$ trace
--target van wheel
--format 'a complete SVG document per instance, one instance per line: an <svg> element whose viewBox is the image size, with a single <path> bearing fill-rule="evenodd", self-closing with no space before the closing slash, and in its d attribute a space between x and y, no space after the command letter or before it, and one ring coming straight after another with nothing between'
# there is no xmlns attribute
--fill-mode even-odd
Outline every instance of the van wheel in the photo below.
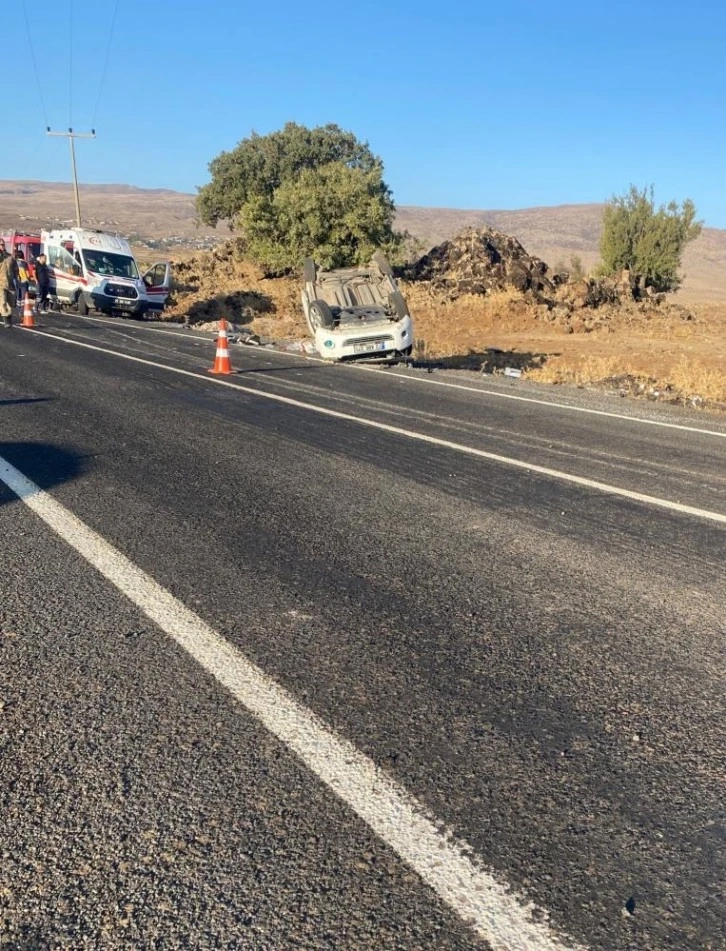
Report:
<svg viewBox="0 0 726 951"><path fill-rule="evenodd" d="M322 300L314 300L309 306L309 322L314 333L317 328L328 329L334 328L334 317L328 303Z"/></svg>
<svg viewBox="0 0 726 951"><path fill-rule="evenodd" d="M316 268L315 261L311 258L306 258L304 262L303 271L303 279L305 283L314 283L316 279Z"/></svg>
<svg viewBox="0 0 726 951"><path fill-rule="evenodd" d="M87 316L89 313L89 308L85 299L81 292L77 300L77 311L79 315L83 316Z"/></svg>

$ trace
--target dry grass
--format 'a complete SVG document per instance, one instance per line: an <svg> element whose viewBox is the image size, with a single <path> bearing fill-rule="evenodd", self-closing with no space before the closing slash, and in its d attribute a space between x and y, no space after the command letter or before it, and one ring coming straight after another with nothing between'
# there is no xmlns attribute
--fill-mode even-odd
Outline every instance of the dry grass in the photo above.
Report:
<svg viewBox="0 0 726 951"><path fill-rule="evenodd" d="M513 289L483 296L464 296L455 301L444 300L419 284L402 284L413 315L417 358L437 361L448 367L499 372L507 365L521 368L530 379L549 383L604 384L664 399L699 398L713 404L726 403L726 302L702 303L691 308L695 319L688 319L673 310L648 314L629 307L608 315L597 329L589 331L584 320L575 320L570 328L547 319L547 307L532 305ZM308 336L300 302L300 283L294 279L268 280L249 262L226 256L222 249L209 255L181 255L176 272L181 286L167 314L173 320L189 314L194 323L223 318L249 327L253 332L280 340Z"/></svg>
<svg viewBox="0 0 726 951"><path fill-rule="evenodd" d="M711 404L726 404L726 374L697 359L682 357L672 368L651 366L648 373L641 371L629 360L621 356L591 356L582 358L562 356L539 368L535 368L527 372L527 377L538 382L557 384L586 385L599 384L616 386L636 394L640 393L656 397L666 397L680 401L691 400L707 402Z"/></svg>
<svg viewBox="0 0 726 951"><path fill-rule="evenodd" d="M706 365L701 360L690 358L684 356L677 362L668 375L667 381L675 388L676 392L687 396L695 394L708 401L726 403L726 371L724 367L716 368Z"/></svg>
<svg viewBox="0 0 726 951"><path fill-rule="evenodd" d="M422 344L419 353L430 359L444 358L444 365L477 369L488 360L487 352L493 348L501 352L493 365L495 373L502 364L521 367L528 378L545 383L582 385L599 384L623 387L633 393L678 400L697 399L714 404L726 404L726 303L701 304L693 308L695 319L689 321L675 315L647 316L627 309L608 319L603 327L590 333L568 331L543 319L543 315L513 291L482 297L466 297L454 302L439 302L415 288L406 288L414 316L416 337Z"/></svg>
<svg viewBox="0 0 726 951"><path fill-rule="evenodd" d="M470 351L479 352L492 334L504 328L509 332L525 331L533 322L528 306L519 293L510 289L485 296L465 295L455 301L444 301L429 294L414 285L403 285L402 289L409 303L414 319L415 337L424 341L424 353L432 358L464 354Z"/></svg>

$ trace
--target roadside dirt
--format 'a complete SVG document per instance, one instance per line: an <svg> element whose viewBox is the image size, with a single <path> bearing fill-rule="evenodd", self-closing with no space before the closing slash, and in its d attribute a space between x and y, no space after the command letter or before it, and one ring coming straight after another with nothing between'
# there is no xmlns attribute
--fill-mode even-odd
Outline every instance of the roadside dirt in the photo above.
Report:
<svg viewBox="0 0 726 951"><path fill-rule="evenodd" d="M569 281L565 275L555 274L541 260L529 256L515 240L485 229L488 234L458 236L459 246L434 250L399 281L410 306L415 328L415 359L478 372L502 373L506 367L518 369L529 379L555 384L604 385L635 396L726 410L726 303L705 301L681 308L672 298L650 298L625 274L615 282ZM295 278L265 279L257 268L241 257L239 245L230 240L212 251L180 255L173 263L176 287L166 318L199 325L224 318L256 334L283 342L307 337L307 331L300 303L300 282Z"/></svg>
<svg viewBox="0 0 726 951"><path fill-rule="evenodd" d="M454 301L436 301L410 285L404 289L414 315L418 357L437 360L447 367L502 372L506 366L521 369L529 379L556 384L598 384L650 398L726 408L726 306L722 303L692 305L688 319L673 313L660 315L623 308L589 331L584 324L566 325L543 321L518 292L501 292L486 298L466 296Z"/></svg>

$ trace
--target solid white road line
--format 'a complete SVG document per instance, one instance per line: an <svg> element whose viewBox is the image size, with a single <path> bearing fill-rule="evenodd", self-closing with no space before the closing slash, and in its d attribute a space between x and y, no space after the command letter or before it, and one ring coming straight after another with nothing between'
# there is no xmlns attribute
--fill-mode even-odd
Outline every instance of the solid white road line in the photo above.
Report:
<svg viewBox="0 0 726 951"><path fill-rule="evenodd" d="M716 522L726 524L726 514L708 510L633 491L576 475L493 453L470 446L334 410L281 395L263 391L228 380L174 367L154 361L60 336L44 334L40 331L26 328L27 332L34 333L64 344L80 347L195 379L227 387L257 397L345 421L352 422L381 431L523 470L607 494Z"/></svg>
<svg viewBox="0 0 726 951"><path fill-rule="evenodd" d="M410 382L425 383L430 385L439 386L492 396L497 398L541 405L569 411L623 420L634 423L686 431L711 436L726 438L726 432L722 432L659 420L643 418L585 407L576 406L543 399L495 391L485 388L480 388L438 380L427 379L399 374L397 377ZM374 367L360 366L356 368L366 372L385 374L387 371Z"/></svg>
<svg viewBox="0 0 726 951"><path fill-rule="evenodd" d="M335 735L313 712L306 708L201 619L77 517L0 456L0 479L43 521L226 688L403 859L471 927L497 951L553 951L576 945L563 943L543 921L533 921L532 906L516 898L505 885L470 859L471 849L463 842L458 842L436 825L416 799L347 741Z"/></svg>
<svg viewBox="0 0 726 951"><path fill-rule="evenodd" d="M723 432L660 420L650 419L584 407L533 397L526 397L519 394L504 393L485 388L421 377L413 375L395 374L395 380L449 388L492 397L534 404L575 412L623 420L633 423L673 429L705 435L726 438L726 431ZM330 366L329 361L307 355L267 349L266 352L287 357L297 357ZM350 363L345 366L351 369L391 376L390 370ZM142 325L138 328L146 331L194 339L191 331L184 333L159 329ZM98 321L107 324L113 324L114 320L87 317L81 319Z"/></svg>

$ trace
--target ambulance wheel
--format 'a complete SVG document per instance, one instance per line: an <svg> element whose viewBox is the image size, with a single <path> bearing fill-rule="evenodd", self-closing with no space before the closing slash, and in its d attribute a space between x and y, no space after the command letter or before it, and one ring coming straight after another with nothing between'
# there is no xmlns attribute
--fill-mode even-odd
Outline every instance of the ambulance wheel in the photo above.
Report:
<svg viewBox="0 0 726 951"><path fill-rule="evenodd" d="M79 315L83 316L87 316L89 313L89 308L85 299L81 292L77 300L77 311Z"/></svg>

